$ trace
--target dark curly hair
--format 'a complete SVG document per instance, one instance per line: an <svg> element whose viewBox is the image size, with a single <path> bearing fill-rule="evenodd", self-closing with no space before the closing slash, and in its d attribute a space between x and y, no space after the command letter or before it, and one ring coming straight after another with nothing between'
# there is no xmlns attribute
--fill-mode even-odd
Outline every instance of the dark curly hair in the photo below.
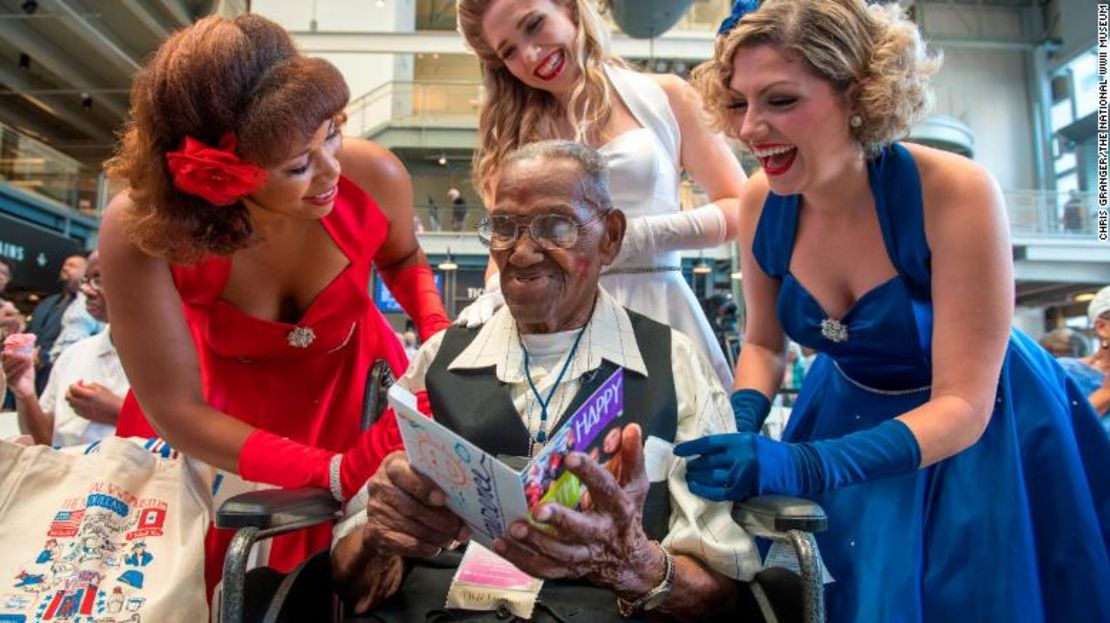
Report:
<svg viewBox="0 0 1110 623"><path fill-rule="evenodd" d="M171 36L137 75L132 88L130 116L113 157L105 163L107 175L127 182L133 207L124 217L128 235L145 252L179 263L191 263L211 254L228 255L252 243L253 229L246 206L240 201L230 206L216 206L174 188L164 154L179 148L186 135L212 146L229 130L237 136L239 157L267 168L287 159L296 146L308 140L326 119L340 118L350 94L339 71L327 61L304 56L280 26L260 16L248 14L231 19L210 16Z"/></svg>

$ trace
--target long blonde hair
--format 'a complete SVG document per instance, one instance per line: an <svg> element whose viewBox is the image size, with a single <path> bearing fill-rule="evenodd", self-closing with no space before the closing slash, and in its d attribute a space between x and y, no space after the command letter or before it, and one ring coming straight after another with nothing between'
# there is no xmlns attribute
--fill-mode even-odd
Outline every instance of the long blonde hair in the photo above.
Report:
<svg viewBox="0 0 1110 623"><path fill-rule="evenodd" d="M565 118L575 130L574 140L585 142L606 127L611 118L612 90L603 72L603 63L625 65L611 53L609 35L600 16L589 0L550 0L555 4L567 7L577 28L573 60L584 78L573 90L566 110L551 93L527 86L514 77L482 35L482 18L494 0L457 0L459 28L467 42L482 62L485 92L479 113L479 144L473 160L473 184L486 202L491 201L492 185L504 157L519 146L542 140L561 138L558 133L559 122ZM581 120L578 111L584 111Z"/></svg>

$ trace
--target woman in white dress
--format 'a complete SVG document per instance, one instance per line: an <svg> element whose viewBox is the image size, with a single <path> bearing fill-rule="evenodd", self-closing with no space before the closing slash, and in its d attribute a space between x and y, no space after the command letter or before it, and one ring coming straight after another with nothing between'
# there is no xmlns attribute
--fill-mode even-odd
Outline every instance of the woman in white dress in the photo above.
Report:
<svg viewBox="0 0 1110 623"><path fill-rule="evenodd" d="M458 0L459 29L482 63L486 93L480 110L479 140L474 169L475 185L488 205L502 156L520 145L544 139L561 138L584 142L600 150L608 160L612 200L628 216L628 228L620 257L602 277L601 285L626 307L687 334L698 344L726 389L732 389L732 374L717 340L680 268L679 249L714 248L735 237L738 199L746 176L721 136L707 127L696 92L678 76L645 74L634 71L610 52L608 34L590 0ZM487 294L460 314L460 321L472 325L484 322L501 303L498 278L494 273L486 284ZM678 186L685 168L713 202L695 210L681 211Z"/></svg>

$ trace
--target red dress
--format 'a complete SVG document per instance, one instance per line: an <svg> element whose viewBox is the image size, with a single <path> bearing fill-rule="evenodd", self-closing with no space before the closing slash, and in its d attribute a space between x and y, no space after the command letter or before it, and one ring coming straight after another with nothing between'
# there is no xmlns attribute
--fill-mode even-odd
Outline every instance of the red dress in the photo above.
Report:
<svg viewBox="0 0 1110 623"><path fill-rule="evenodd" d="M372 261L387 236L389 224L371 197L346 178L341 178L334 209L321 221L350 264L319 293L296 325L266 320L246 314L220 297L230 275L231 259L213 256L192 266L170 266L198 352L205 396L208 404L247 423L304 444L340 452L351 450L367 453L366 474L361 479L369 478L386 454L403 447L391 409L366 433L359 431L367 373L375 359L387 359L397 377L407 368L407 357L392 328L368 297ZM278 537L273 541L268 565L285 573L309 555L330 545L330 523ZM206 545L206 579L210 592L221 576L224 553L232 535L231 531L210 528ZM118 420L118 436L157 436L130 393Z"/></svg>

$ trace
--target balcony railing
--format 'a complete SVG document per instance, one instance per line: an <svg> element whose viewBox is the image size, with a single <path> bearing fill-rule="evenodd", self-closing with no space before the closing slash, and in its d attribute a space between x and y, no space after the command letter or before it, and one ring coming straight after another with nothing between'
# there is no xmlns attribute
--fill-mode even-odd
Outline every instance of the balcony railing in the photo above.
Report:
<svg viewBox="0 0 1110 623"><path fill-rule="evenodd" d="M414 127L477 127L477 115L483 86L476 82L452 81L391 81L381 85L350 103L347 108L347 133L366 137L387 124Z"/></svg>
<svg viewBox="0 0 1110 623"><path fill-rule="evenodd" d="M1061 237L1092 240L1097 239L1099 229L1096 196L1093 192L1066 192L1023 190L1012 190L1004 193L1012 235L1016 237Z"/></svg>
<svg viewBox="0 0 1110 623"><path fill-rule="evenodd" d="M58 207L67 208L82 214L96 216L98 209L97 200L99 172L82 165L77 161L55 150L40 142L0 123L0 183L9 185Z"/></svg>

